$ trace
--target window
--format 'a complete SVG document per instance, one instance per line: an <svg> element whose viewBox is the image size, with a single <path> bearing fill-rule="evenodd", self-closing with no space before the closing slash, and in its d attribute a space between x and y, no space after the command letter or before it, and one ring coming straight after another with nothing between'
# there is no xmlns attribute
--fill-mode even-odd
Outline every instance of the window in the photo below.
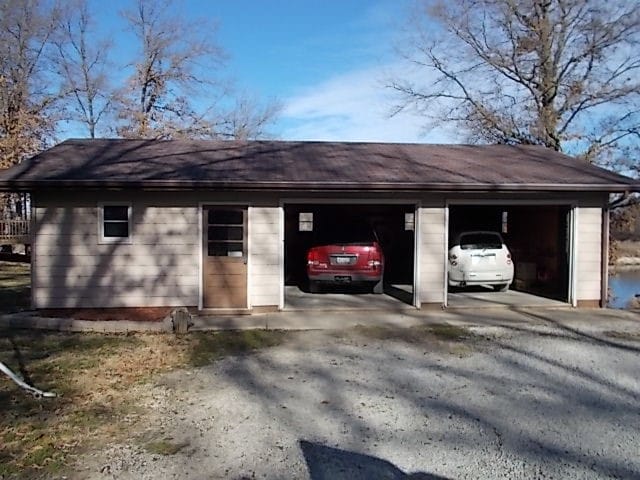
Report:
<svg viewBox="0 0 640 480"><path fill-rule="evenodd" d="M313 231L313 212L299 212L299 232L309 232Z"/></svg>
<svg viewBox="0 0 640 480"><path fill-rule="evenodd" d="M207 256L238 257L244 257L245 230L245 224L244 211L240 209L210 209L207 214Z"/></svg>
<svg viewBox="0 0 640 480"><path fill-rule="evenodd" d="M503 234L507 234L508 232L508 213L507 211L503 211L502 214L502 232Z"/></svg>
<svg viewBox="0 0 640 480"><path fill-rule="evenodd" d="M460 236L460 247L462 250L477 249L501 249L503 244L502 238L498 234L490 233L470 233L468 234L464 234Z"/></svg>
<svg viewBox="0 0 640 480"><path fill-rule="evenodd" d="M127 240L130 239L131 221L131 205L127 204L119 204L103 204L99 206L101 235L100 234L101 241L106 242Z"/></svg>
<svg viewBox="0 0 640 480"><path fill-rule="evenodd" d="M405 231L413 231L415 227L415 214L413 213L405 213L404 216L404 227Z"/></svg>

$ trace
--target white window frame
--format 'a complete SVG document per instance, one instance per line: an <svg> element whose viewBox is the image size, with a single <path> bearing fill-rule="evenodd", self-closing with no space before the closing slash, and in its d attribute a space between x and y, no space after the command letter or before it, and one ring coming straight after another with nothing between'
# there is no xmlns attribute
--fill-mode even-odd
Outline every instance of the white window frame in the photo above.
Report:
<svg viewBox="0 0 640 480"><path fill-rule="evenodd" d="M128 244L132 243L132 202L119 202L115 201L113 202L98 202L98 236L100 244L121 243ZM104 237L104 206L127 206L128 233L128 237Z"/></svg>

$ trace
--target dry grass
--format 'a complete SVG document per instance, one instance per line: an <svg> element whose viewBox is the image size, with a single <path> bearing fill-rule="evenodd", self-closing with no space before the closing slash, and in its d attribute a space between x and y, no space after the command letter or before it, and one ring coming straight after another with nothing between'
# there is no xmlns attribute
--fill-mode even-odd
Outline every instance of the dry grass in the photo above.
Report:
<svg viewBox="0 0 640 480"><path fill-rule="evenodd" d="M167 456L176 454L183 449L189 446L189 442L175 442L170 438L163 438L163 439L152 441L145 444L144 447L147 452L154 454Z"/></svg>
<svg viewBox="0 0 640 480"><path fill-rule="evenodd" d="M10 312L14 312L30 308L30 264L26 263L0 261L0 312L6 313Z"/></svg>
<svg viewBox="0 0 640 480"><path fill-rule="evenodd" d="M636 332L616 331L607 331L603 334L610 338L635 341L640 341L640 333Z"/></svg>
<svg viewBox="0 0 640 480"><path fill-rule="evenodd" d="M130 437L141 431L148 413L144 408L148 382L173 369L202 366L229 355L243 355L300 337L300 332L250 330L210 333L198 332L182 336L163 334L68 334L33 331L0 331L0 359L38 388L53 391L61 396L53 399L34 399L4 377L0 377L0 470L0 478L49 477L63 474L76 455L108 443ZM355 337L362 339L391 340L423 345L458 355L465 355L476 337L465 328L443 324L406 328L361 326L334 334L336 338ZM143 444L145 450L162 455L171 455L188 446L168 438L148 438Z"/></svg>
<svg viewBox="0 0 640 480"><path fill-rule="evenodd" d="M116 335L94 334L72 334L0 331L0 359L38 388L54 391L61 396L53 399L34 399L4 377L0 377L0 464L0 478L42 476L46 477L64 470L76 453L131 434L144 419L146 412L141 406L146 392L145 384L159 374L177 368L203 365L224 356L249 353L260 348L276 345L286 339L285 332L267 331L200 333L180 337L156 334ZM166 451L172 450L168 442L148 447Z"/></svg>
<svg viewBox="0 0 640 480"><path fill-rule="evenodd" d="M468 328L446 324L433 324L403 328L383 326L368 326L360 325L353 328L334 332L334 336L338 338L355 335L367 339L394 341L417 345L429 345L456 354L467 353L470 344L476 341L477 337Z"/></svg>
<svg viewBox="0 0 640 480"><path fill-rule="evenodd" d="M229 355L243 355L277 345L299 336L300 332L250 330L210 333L198 332L182 336L163 334L68 334L33 331L0 331L0 359L38 388L53 391L61 396L53 399L34 399L4 377L0 377L0 470L0 478L31 477L61 475L77 454L136 434L144 423L147 412L144 405L148 382L173 369L202 366ZM367 339L402 341L441 349L455 355L464 355L475 338L467 329L443 324L409 328L369 327L363 326L335 333L336 338L354 336ZM144 449L162 455L172 455L187 445L161 437L145 440Z"/></svg>
<svg viewBox="0 0 640 480"><path fill-rule="evenodd" d="M189 349L189 356L188 361L191 366L201 366L206 365L218 359L226 356L247 354L257 350L279 345L292 336L295 332L278 330L246 330L242 331L222 331L214 333L197 332L190 335L194 344L194 348Z"/></svg>
<svg viewBox="0 0 640 480"><path fill-rule="evenodd" d="M636 241L628 240L622 241L617 241L615 246L617 257L640 257L640 242Z"/></svg>

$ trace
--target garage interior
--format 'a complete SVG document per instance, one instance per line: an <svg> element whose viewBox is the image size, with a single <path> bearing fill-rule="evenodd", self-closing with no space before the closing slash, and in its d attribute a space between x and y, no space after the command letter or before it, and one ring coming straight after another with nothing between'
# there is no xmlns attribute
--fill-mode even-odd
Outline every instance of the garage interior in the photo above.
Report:
<svg viewBox="0 0 640 480"><path fill-rule="evenodd" d="M285 285L285 309L340 309L403 308L413 305L414 297L415 205L307 204L286 204L284 209L285 213L285 243L284 247ZM384 256L384 285L383 294L373 294L371 290L353 285L343 285L327 286L318 293L310 293L306 269L307 251L321 239L331 238L333 229L339 224L352 223L374 231L382 248Z"/></svg>
<svg viewBox="0 0 640 480"><path fill-rule="evenodd" d="M495 231L500 233L511 253L514 265L514 280L508 292L495 292L489 287L480 286L464 288L448 287L448 307L477 306L487 303L522 306L566 305L569 299L570 251L571 245L570 206L541 205L537 206L509 205L451 205L449 209L449 249L456 235L465 231Z"/></svg>

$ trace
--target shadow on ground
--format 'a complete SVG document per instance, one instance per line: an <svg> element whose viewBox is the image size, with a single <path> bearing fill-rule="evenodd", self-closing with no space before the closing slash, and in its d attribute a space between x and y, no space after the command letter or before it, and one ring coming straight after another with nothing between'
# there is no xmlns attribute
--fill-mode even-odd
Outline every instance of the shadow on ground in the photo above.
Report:
<svg viewBox="0 0 640 480"><path fill-rule="evenodd" d="M146 465L130 469L134 479L152 464L167 476L181 477L214 468L225 472L226 478L311 478L311 479L640 478L640 316L609 311L510 311L510 322L488 310L442 314L454 325L473 324L482 328L467 328L467 335L425 335L432 323L402 330L399 327L374 328L374 325L332 332L298 332L280 346L241 356L228 357L185 374L183 371L163 377L163 399L169 391L173 402L166 408L181 414L172 416L160 415L156 429L191 446L166 460L144 458ZM389 329L398 328L403 334L388 334ZM350 313L335 313L340 319Z"/></svg>
<svg viewBox="0 0 640 480"><path fill-rule="evenodd" d="M447 480L447 477L420 472L407 474L391 463L380 458L331 447L324 446L317 443L301 440L299 443L309 471L310 480Z"/></svg>

